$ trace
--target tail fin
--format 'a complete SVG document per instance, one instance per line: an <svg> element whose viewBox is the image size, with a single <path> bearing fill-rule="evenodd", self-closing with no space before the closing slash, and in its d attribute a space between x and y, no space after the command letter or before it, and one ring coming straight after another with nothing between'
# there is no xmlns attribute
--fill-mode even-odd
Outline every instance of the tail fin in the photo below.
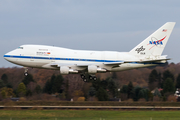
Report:
<svg viewBox="0 0 180 120"><path fill-rule="evenodd" d="M168 22L166 23L152 34L139 44L129 52L131 54L139 56L139 55L150 56L161 56L162 53L165 47L167 42L174 27L175 23L176 22Z"/></svg>

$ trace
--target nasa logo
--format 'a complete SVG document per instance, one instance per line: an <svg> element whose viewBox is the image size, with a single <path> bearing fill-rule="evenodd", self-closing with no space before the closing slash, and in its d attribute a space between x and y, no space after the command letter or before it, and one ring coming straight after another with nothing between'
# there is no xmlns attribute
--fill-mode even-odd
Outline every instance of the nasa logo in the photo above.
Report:
<svg viewBox="0 0 180 120"><path fill-rule="evenodd" d="M150 42L149 40L149 44L146 45L154 45L148 50L151 50L154 46L163 45L163 41L166 37L165 35L165 37L159 40L157 38L153 37L152 37Z"/></svg>
<svg viewBox="0 0 180 120"><path fill-rule="evenodd" d="M163 42L162 42L166 37L165 35L165 37L159 40L158 40L154 37L151 38L152 41L149 41L149 44L152 45L163 45Z"/></svg>
<svg viewBox="0 0 180 120"><path fill-rule="evenodd" d="M162 41L149 41L149 44L160 45L158 44L163 45Z"/></svg>

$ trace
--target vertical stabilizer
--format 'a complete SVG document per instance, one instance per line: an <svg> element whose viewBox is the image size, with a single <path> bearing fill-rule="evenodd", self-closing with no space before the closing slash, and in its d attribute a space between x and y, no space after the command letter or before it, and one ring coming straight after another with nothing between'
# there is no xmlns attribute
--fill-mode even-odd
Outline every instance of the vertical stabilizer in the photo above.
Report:
<svg viewBox="0 0 180 120"><path fill-rule="evenodd" d="M175 24L175 22L168 22L166 23L152 34L139 44L128 53L139 56L161 56L162 53L170 36Z"/></svg>

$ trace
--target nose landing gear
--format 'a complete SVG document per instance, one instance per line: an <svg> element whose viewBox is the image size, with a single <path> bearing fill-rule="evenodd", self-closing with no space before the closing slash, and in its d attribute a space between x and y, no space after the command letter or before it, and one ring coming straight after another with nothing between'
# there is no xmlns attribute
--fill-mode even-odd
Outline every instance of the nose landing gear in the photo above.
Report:
<svg viewBox="0 0 180 120"><path fill-rule="evenodd" d="M28 74L28 68L24 67L25 71L24 70L24 75L27 76Z"/></svg>

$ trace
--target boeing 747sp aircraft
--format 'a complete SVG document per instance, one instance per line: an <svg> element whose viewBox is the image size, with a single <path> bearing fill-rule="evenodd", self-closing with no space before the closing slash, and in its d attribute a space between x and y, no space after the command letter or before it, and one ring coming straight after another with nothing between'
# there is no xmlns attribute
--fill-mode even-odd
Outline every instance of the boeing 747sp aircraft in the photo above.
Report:
<svg viewBox="0 0 180 120"><path fill-rule="evenodd" d="M105 51L94 51L80 50L76 50L58 47L41 45L23 45L12 51L11 51L4 55L4 58L8 61L25 67L38 68L51 69L60 70L60 74L70 74L74 73L77 74L81 74L81 78L85 81L88 81L84 73L89 73L89 79L96 80L95 74L97 73L114 72L138 68L153 66L164 63L168 60L165 55L163 56L161 55L164 49L176 22L167 22L161 27L156 31L135 47L131 51L127 52ZM25 71L25 75L27 75L27 68Z"/></svg>

